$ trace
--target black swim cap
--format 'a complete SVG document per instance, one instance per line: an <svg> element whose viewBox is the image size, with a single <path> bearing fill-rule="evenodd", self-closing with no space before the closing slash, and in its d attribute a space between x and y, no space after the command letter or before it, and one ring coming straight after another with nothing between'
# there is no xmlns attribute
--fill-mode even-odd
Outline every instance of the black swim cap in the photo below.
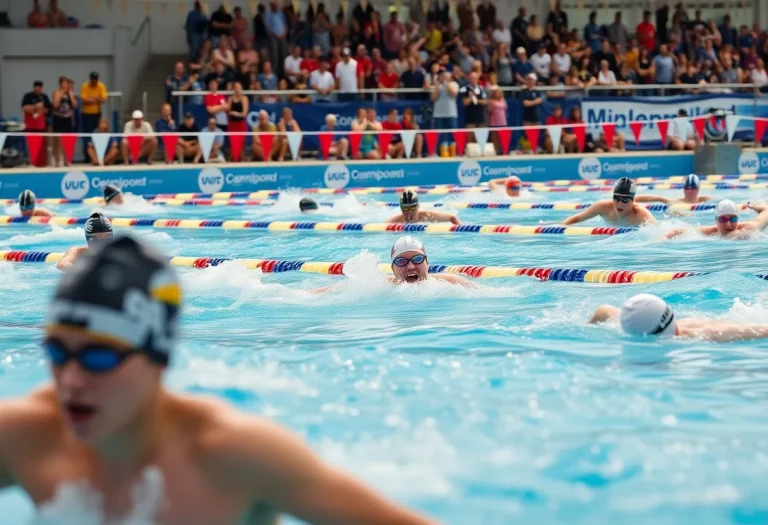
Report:
<svg viewBox="0 0 768 525"><path fill-rule="evenodd" d="M110 222L101 212L93 212L88 218L85 224L85 234L87 240L95 234L100 233L108 233L113 234L113 230Z"/></svg>
<svg viewBox="0 0 768 525"><path fill-rule="evenodd" d="M299 203L299 207L302 212L304 211L317 210L318 208L318 203L312 199L308 198L302 198Z"/></svg>
<svg viewBox="0 0 768 525"><path fill-rule="evenodd" d="M181 302L181 289L176 273L170 265L168 259L147 245L142 244L130 237L119 237L97 250L89 250L64 272L48 310L46 328L65 326L126 344L132 348L144 351L156 362L166 366L177 339L178 318Z"/></svg>
<svg viewBox="0 0 768 525"><path fill-rule="evenodd" d="M418 207L419 203L417 194L409 190L405 190L401 195L400 200L400 207L405 208Z"/></svg>
<svg viewBox="0 0 768 525"><path fill-rule="evenodd" d="M614 187L614 195L626 196L630 196L634 198L636 191L636 187L635 182L631 179L627 177L623 177L617 181Z"/></svg>
<svg viewBox="0 0 768 525"><path fill-rule="evenodd" d="M22 191L18 198L18 203L21 210L27 210L34 209L36 202L36 195L29 189Z"/></svg>
<svg viewBox="0 0 768 525"><path fill-rule="evenodd" d="M107 184L103 189L103 195L105 203L109 203L113 198L122 193L121 189L117 186L112 184Z"/></svg>

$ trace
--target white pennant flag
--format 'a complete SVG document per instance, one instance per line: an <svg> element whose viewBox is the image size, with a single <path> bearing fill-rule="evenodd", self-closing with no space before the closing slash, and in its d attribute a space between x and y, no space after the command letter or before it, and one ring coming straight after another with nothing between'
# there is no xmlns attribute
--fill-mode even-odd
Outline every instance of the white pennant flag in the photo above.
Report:
<svg viewBox="0 0 768 525"><path fill-rule="evenodd" d="M213 143L216 137L216 132L199 132L198 137L199 142L204 158L205 162L209 162L209 156L212 149Z"/></svg>
<svg viewBox="0 0 768 525"><path fill-rule="evenodd" d="M740 121L741 117L736 115L726 115L726 128L727 130L728 142L732 142L734 135Z"/></svg>
<svg viewBox="0 0 768 525"><path fill-rule="evenodd" d="M403 130L399 132L404 145L405 151L405 157L409 158L412 152L416 135L416 131L412 130Z"/></svg>
<svg viewBox="0 0 768 525"><path fill-rule="evenodd" d="M484 155L486 145L488 141L489 132L489 128L477 128L473 130L475 139L479 147L480 156Z"/></svg>
<svg viewBox="0 0 768 525"><path fill-rule="evenodd" d="M291 153L293 160L297 160L300 152L300 147L302 136L302 132L286 132L288 142Z"/></svg>
<svg viewBox="0 0 768 525"><path fill-rule="evenodd" d="M91 141L94 147L100 165L103 165L105 155L110 139L110 135L106 133L95 133L91 135Z"/></svg>
<svg viewBox="0 0 768 525"><path fill-rule="evenodd" d="M5 133L0 133L0 153L2 152L6 138L7 134Z"/></svg>
<svg viewBox="0 0 768 525"><path fill-rule="evenodd" d="M560 146L562 130L563 126L559 125L551 125L546 127L552 142L553 153L557 154Z"/></svg>

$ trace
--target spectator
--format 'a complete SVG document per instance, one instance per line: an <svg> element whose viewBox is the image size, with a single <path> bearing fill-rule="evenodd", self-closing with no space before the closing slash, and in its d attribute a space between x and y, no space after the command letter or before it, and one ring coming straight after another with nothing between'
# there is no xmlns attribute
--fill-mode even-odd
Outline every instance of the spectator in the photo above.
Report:
<svg viewBox="0 0 768 525"><path fill-rule="evenodd" d="M254 17L252 22L253 28L255 49L260 50L269 47L269 37L266 26L266 11L263 4L259 3L257 9L257 13Z"/></svg>
<svg viewBox="0 0 768 525"><path fill-rule="evenodd" d="M202 151L198 139L198 134L201 130L196 123L192 113L186 112L181 124L178 129L180 135L177 142L176 149L176 157L181 164L191 159L194 164L199 163L202 157Z"/></svg>
<svg viewBox="0 0 768 525"><path fill-rule="evenodd" d="M607 34L608 38L611 42L619 44L624 49L626 49L629 38L628 30L622 21L622 13L617 11L614 22L607 29Z"/></svg>
<svg viewBox="0 0 768 525"><path fill-rule="evenodd" d="M637 83L637 76L634 70L629 68L625 62L620 67L619 72L616 76L617 84L622 85L633 85ZM636 93L632 90L619 90L618 93L621 96L632 96Z"/></svg>
<svg viewBox="0 0 768 525"><path fill-rule="evenodd" d="M698 71L696 67L695 63L692 62L687 64L686 71L679 78L677 82L678 84L691 85L698 85L704 82L703 77ZM698 93L698 89L689 89L684 91L687 93L692 94Z"/></svg>
<svg viewBox="0 0 768 525"><path fill-rule="evenodd" d="M336 23L332 26L331 31L332 42L334 47L339 47L344 46L347 40L348 32L348 28L344 21L344 15L342 12L338 12L336 19Z"/></svg>
<svg viewBox="0 0 768 525"><path fill-rule="evenodd" d="M552 73L555 75L564 79L572 65L571 57L567 52L567 47L566 43L562 42L558 46L558 51L552 56Z"/></svg>
<svg viewBox="0 0 768 525"><path fill-rule="evenodd" d="M73 80L63 76L59 78L59 84L58 89L54 91L52 99L53 115L52 129L55 134L70 134L75 132L75 111L78 106L78 102L73 91ZM64 157L61 140L61 136L56 136L54 142L54 161L56 166L62 165L69 166L70 162Z"/></svg>
<svg viewBox="0 0 768 525"><path fill-rule="evenodd" d="M325 116L325 124L321 126L320 132L329 132L334 134L329 150L329 158L335 158L339 160L348 160L349 142L345 135L336 131L336 124L337 120L335 114L330 113Z"/></svg>
<svg viewBox="0 0 768 525"><path fill-rule="evenodd" d="M209 93L204 96L204 105L209 116L214 119L218 126L225 131L227 130L228 120L227 115L229 108L225 95L218 93L218 82L213 78L208 85Z"/></svg>
<svg viewBox="0 0 768 525"><path fill-rule="evenodd" d="M549 90L546 95L547 99L553 102L562 100L566 98L566 92L563 90ZM564 81L558 76L552 75L550 78L549 87L558 87L563 88L565 85Z"/></svg>
<svg viewBox="0 0 768 525"><path fill-rule="evenodd" d="M667 24L669 20L669 6L665 4L660 7L656 10L656 20L657 38L660 42L664 42L668 41Z"/></svg>
<svg viewBox="0 0 768 525"><path fill-rule="evenodd" d="M274 91L278 89L278 77L273 73L271 61L265 61L263 64L263 72L257 76L261 91ZM270 94L261 96L261 101L264 103L277 103L278 99L276 94Z"/></svg>
<svg viewBox="0 0 768 525"><path fill-rule="evenodd" d="M383 30L384 56L389 60L397 58L403 46L405 38L405 27L398 19L397 12L393 11L390 15L390 20L384 26ZM434 31L434 24L431 29Z"/></svg>
<svg viewBox="0 0 768 525"><path fill-rule="evenodd" d="M526 31L529 52L533 52L533 50L537 50L544 41L545 32L543 27L538 24L538 19L537 15L531 15Z"/></svg>
<svg viewBox="0 0 768 525"><path fill-rule="evenodd" d="M535 89L537 79L535 73L531 73L526 78L526 84L520 93L523 105L523 126L539 126L541 122L541 106L543 103L543 98L539 91Z"/></svg>
<svg viewBox="0 0 768 525"><path fill-rule="evenodd" d="M176 104L179 99L171 94L175 91L185 91L189 90L191 84L190 79L185 72L185 65L180 61L175 64L174 74L170 75L166 81L165 90L165 102Z"/></svg>
<svg viewBox="0 0 768 525"><path fill-rule="evenodd" d="M438 75L438 80L431 88L431 99L433 103L433 110L432 114L434 123L433 128L440 130L454 129L458 128L457 120L458 116L457 97L459 93L459 85L453 80L450 72L443 70L439 70ZM441 136L441 143L449 143L453 142L452 137L450 133L443 133Z"/></svg>
<svg viewBox="0 0 768 525"><path fill-rule="evenodd" d="M143 135L144 137L137 161L145 160L149 164L153 163L153 156L157 148L157 139L154 135L154 131L150 123L145 122L143 113L139 110L135 110L132 114L132 119L125 124L123 131L125 135L121 143L121 151L124 164L128 165L131 160L129 153L129 146L127 138L128 135Z"/></svg>
<svg viewBox="0 0 768 525"><path fill-rule="evenodd" d="M228 132L247 133L248 127L246 122L249 111L249 104L248 97L243 94L243 86L239 82L233 83L233 94L229 97L228 104Z"/></svg>
<svg viewBox="0 0 768 525"><path fill-rule="evenodd" d="M58 0L49 0L49 8L47 12L48 27L55 28L62 28L68 26L67 17L65 13L58 7Z"/></svg>
<svg viewBox="0 0 768 525"><path fill-rule="evenodd" d="M106 166L115 164L118 159L120 153L119 148L119 138L110 135L102 162L100 162L94 145L91 139L89 140L86 150L87 155L90 161L93 166ZM108 121L102 117L98 122L96 128L92 131L97 134L105 134L109 133Z"/></svg>
<svg viewBox="0 0 768 525"><path fill-rule="evenodd" d="M641 46L647 49L651 52L655 51L656 43L656 29L651 22L651 12L647 10L643 12L643 21L636 27L636 36ZM626 42L624 42L624 47L626 47Z"/></svg>
<svg viewBox="0 0 768 525"><path fill-rule="evenodd" d="M696 146L695 135L693 127L687 117L687 112L683 109L678 110L678 118L673 119L668 129L668 140L667 149L680 151L685 150L694 150Z"/></svg>
<svg viewBox="0 0 768 525"><path fill-rule="evenodd" d="M391 139L386 156L388 158L405 158L405 150L401 135L398 133L404 129L398 121L397 108L390 108L387 113L387 117L381 124L382 130L392 132Z"/></svg>
<svg viewBox="0 0 768 525"><path fill-rule="evenodd" d="M214 118L209 118L207 125L200 133L213 134L214 136L211 144L211 148L208 154L208 162L220 163L225 162L223 150L225 141L225 137L224 133Z"/></svg>
<svg viewBox="0 0 768 525"><path fill-rule="evenodd" d="M508 48L507 44L501 43L494 51L491 61L492 65L496 71L499 85L504 86L510 86L514 84L513 60Z"/></svg>
<svg viewBox="0 0 768 525"><path fill-rule="evenodd" d="M367 50L365 45L361 44L357 48L357 55L355 58L357 65L358 86L362 89L366 89L370 87L376 87L373 78L373 64L371 59L367 55Z"/></svg>
<svg viewBox="0 0 768 525"><path fill-rule="evenodd" d="M272 63L282 65L285 57L288 53L288 49L287 36L288 28L285 15L278 7L277 0L270 0L269 5L270 8L265 21L268 38L270 59Z"/></svg>
<svg viewBox="0 0 768 525"><path fill-rule="evenodd" d="M312 98L310 94L305 92L309 90L305 79L304 72L298 78L297 82L294 87L294 94L290 97L290 103L307 104L312 104Z"/></svg>
<svg viewBox="0 0 768 525"><path fill-rule="evenodd" d="M719 81L722 83L739 83L743 82L743 75L741 69L733 66L733 62L731 56L724 56L722 60L722 70L719 76Z"/></svg>
<svg viewBox="0 0 768 525"><path fill-rule="evenodd" d="M329 17L325 9L325 5L321 2L317 6L318 10L312 22L312 42L315 47L318 47L323 55L328 53L331 48L331 25Z"/></svg>
<svg viewBox="0 0 768 525"><path fill-rule="evenodd" d="M555 34L559 35L568 30L568 16L561 8L561 4L560 0L555 0L554 9L549 14L547 20L547 24L551 26Z"/></svg>
<svg viewBox="0 0 768 525"><path fill-rule="evenodd" d="M675 62L672 56L670 56L667 45L663 44L659 48L659 54L652 60L652 70L654 77L654 82L657 84L670 84L674 83Z"/></svg>
<svg viewBox="0 0 768 525"><path fill-rule="evenodd" d="M277 155L277 160L281 162L285 160L285 156L289 151L289 144L286 132L301 132L298 122L294 119L292 111L289 107L284 107L282 111L282 115L277 125L277 131L281 134L276 137L276 142L279 142L279 147ZM296 153L297 159L300 154L301 145L299 145L299 149Z"/></svg>
<svg viewBox="0 0 768 525"><path fill-rule="evenodd" d="M259 57L257 52L252 47L250 40L246 40L241 47L238 48L237 55L237 62L240 67L246 66L249 70L253 67L259 65Z"/></svg>
<svg viewBox="0 0 768 525"><path fill-rule="evenodd" d="M553 113L545 119L545 125L550 126L556 125L559 126L564 126L568 124L568 122L564 117L562 107L558 104L553 107ZM543 151L549 154L559 153L560 148L561 149L565 150L565 146L563 143L564 128L561 128L561 143L558 147L557 152L554 148L554 144L550 135L547 129L544 130L543 143Z"/></svg>
<svg viewBox="0 0 768 525"><path fill-rule="evenodd" d="M644 48L641 48L639 57L637 70L638 80L640 84L652 84L654 81L654 66L648 50ZM648 94L645 90L636 92L639 95L643 95Z"/></svg>
<svg viewBox="0 0 768 525"><path fill-rule="evenodd" d="M613 50L612 50L610 42L604 40L601 45L601 51L595 54L591 63L594 66L598 66L598 71L600 63L604 60L608 62L610 71L617 71L617 61L616 56ZM597 71L593 71L593 73L597 73Z"/></svg>
<svg viewBox="0 0 768 525"><path fill-rule="evenodd" d="M47 118L52 109L52 105L50 99L43 91L43 83L40 81L34 81L32 90L24 95L21 104L24 117L25 133L45 133L47 129ZM30 162L37 167L43 167L47 165L47 147L41 147L37 158L29 158Z"/></svg>
<svg viewBox="0 0 768 525"><path fill-rule="evenodd" d="M737 32L735 28L731 24L731 19L730 15L726 14L723 18L723 22L718 29L721 36L723 46L724 45L728 45L733 46L737 44Z"/></svg>
<svg viewBox="0 0 768 525"><path fill-rule="evenodd" d="M284 65L284 75L292 84L296 83L298 76L301 72L302 57L301 56L301 46L294 46L290 55L285 58Z"/></svg>
<svg viewBox="0 0 768 525"><path fill-rule="evenodd" d="M412 108L405 108L403 111L403 116L401 124L404 130L415 131L419 130L419 127L414 118L414 113ZM424 137L420 134L415 134L412 156L419 159L422 155Z"/></svg>
<svg viewBox="0 0 768 525"><path fill-rule="evenodd" d="M202 10L202 6L200 1L196 1L192 10L188 13L185 24L186 37L189 50L189 61L195 60L198 56L205 40L209 22Z"/></svg>
<svg viewBox="0 0 768 525"><path fill-rule="evenodd" d="M587 56L583 56L580 61L579 68L578 76L579 80L583 87L591 87L597 83L597 79L592 73L592 66L590 58Z"/></svg>
<svg viewBox="0 0 768 525"><path fill-rule="evenodd" d="M27 26L30 28L45 28L48 26L46 17L42 10L39 0L34 0L33 5L32 11L28 14L27 21Z"/></svg>
<svg viewBox="0 0 768 525"><path fill-rule="evenodd" d="M526 16L526 11L525 7L520 7L518 10L518 16L513 19L510 27L513 40L512 46L519 49L520 48L526 49L529 44L527 34L528 22Z"/></svg>
<svg viewBox="0 0 768 525"><path fill-rule="evenodd" d="M82 84L80 91L81 115L81 131L85 133L89 133L95 130L98 126L101 119L101 107L107 100L107 90L105 85L99 81L99 74L94 71L90 73L88 82Z"/></svg>
<svg viewBox="0 0 768 525"><path fill-rule="evenodd" d="M639 42L638 42L637 38L632 38L629 47L625 53L623 60L627 67L635 71L638 69L638 62L640 54Z"/></svg>
<svg viewBox="0 0 768 525"><path fill-rule="evenodd" d="M260 110L258 116L258 124L252 129L255 134L252 147L252 154L253 160L267 160L260 140L258 136L261 133L275 134L277 129L276 125L270 121L269 115L265 110ZM273 160L279 154L282 144L282 140L273 140L271 151L269 152L268 157Z"/></svg>
<svg viewBox="0 0 768 525"><path fill-rule="evenodd" d="M509 48L512 42L512 36L510 30L505 27L503 21L497 20L495 27L491 34L492 42L497 45L504 44Z"/></svg>
<svg viewBox="0 0 768 525"><path fill-rule="evenodd" d="M210 20L209 33L211 40L212 46L214 49L218 47L221 39L227 40L231 37L233 28L233 18L227 11L223 2L217 11L212 14Z"/></svg>
<svg viewBox="0 0 768 525"><path fill-rule="evenodd" d="M313 48L304 50L304 57L301 63L301 69L304 76L308 77L313 72L319 68L320 61L324 55L322 49L318 46L314 46Z"/></svg>
<svg viewBox="0 0 768 525"><path fill-rule="evenodd" d="M190 63L189 68L190 68L190 72L199 74L201 78L205 79L213 70L211 62L213 51L210 40L205 40L202 45L198 54L194 61Z"/></svg>
<svg viewBox="0 0 768 525"><path fill-rule="evenodd" d="M197 93L203 92L205 89L203 82L199 79L199 74L194 72L189 75L189 82L188 86L187 91ZM196 94L185 97L184 101L189 104L191 104L199 106L204 105L204 99L202 94Z"/></svg>
<svg viewBox="0 0 768 525"><path fill-rule="evenodd" d="M310 74L310 87L318 93L315 97L315 101L328 102L332 100L332 93L335 87L335 82L332 74L328 70L329 64L327 59L323 57L320 61L318 70L314 71Z"/></svg>
<svg viewBox="0 0 768 525"><path fill-rule="evenodd" d="M215 81L217 86L217 90L230 90L233 77L232 73L220 62L215 62L215 64L212 72L207 75L204 80L206 84L210 86L211 82Z"/></svg>
<svg viewBox="0 0 768 525"><path fill-rule="evenodd" d="M517 62L513 65L513 69L515 76L516 85L523 85L526 83L526 79L528 75L534 72L534 67L527 59L527 51L522 47L518 47L516 51L517 57Z"/></svg>
<svg viewBox="0 0 768 525"><path fill-rule="evenodd" d="M354 100L355 96L358 91L358 69L357 62L350 57L350 52L349 48L345 47L342 52L342 60L336 64L335 72L336 82L336 87L339 92L339 101L347 102Z"/></svg>
<svg viewBox="0 0 768 525"><path fill-rule="evenodd" d="M600 63L600 70L597 77L597 84L601 86L615 86L617 83L616 77L614 73L610 68L607 60L603 59Z"/></svg>
<svg viewBox="0 0 768 525"><path fill-rule="evenodd" d="M471 73L468 78L469 81L467 85L460 88L459 94L465 107L464 123L464 127L469 128L485 127L486 119L486 109L488 98L486 91L478 84L479 79L477 73Z"/></svg>
<svg viewBox="0 0 768 525"><path fill-rule="evenodd" d="M174 133L179 130L176 123L172 116L172 109L170 104L166 103L161 106L160 118L155 122L155 132L160 133ZM171 151L164 150L165 163L170 164L171 162Z"/></svg>
<svg viewBox="0 0 768 525"><path fill-rule="evenodd" d="M532 56L530 61L533 66L534 71L539 79L544 83L548 82L549 77L552 64L552 58L546 51L546 46L542 44L539 47L538 51Z"/></svg>
<svg viewBox="0 0 768 525"><path fill-rule="evenodd" d="M502 128L507 126L507 112L508 106L506 101L503 97L503 92L500 88L496 88L492 93L491 98L488 103L489 122L489 126L493 128ZM498 155L503 153L499 136L497 131L493 131L492 139Z"/></svg>
<svg viewBox="0 0 768 525"><path fill-rule="evenodd" d="M400 80L401 86L402 88L414 90L415 89L423 90L427 89L425 70L418 66L416 58L412 57L408 57L408 69L401 75ZM409 92L402 97L407 100L421 100L425 97L423 92Z"/></svg>
<svg viewBox="0 0 768 525"><path fill-rule="evenodd" d="M357 159L377 160L382 158L378 150L378 144L376 140L375 133L377 129L376 123L368 121L368 115L365 108L359 107L357 113L357 118L352 121L351 128L353 132L363 132L359 145L358 151L355 157Z"/></svg>
<svg viewBox="0 0 768 525"><path fill-rule="evenodd" d="M764 62L762 58L757 58L755 68L751 72L750 78L752 83L756 85L759 90L763 93L768 92L768 74L766 73L765 66Z"/></svg>
<svg viewBox="0 0 768 525"><path fill-rule="evenodd" d="M250 43L248 36L248 20L243 16L241 7L238 6L233 9L234 17L232 31L232 33L235 44L237 50L243 49L246 43Z"/></svg>
<svg viewBox="0 0 768 525"><path fill-rule="evenodd" d="M216 49L214 49L212 59L218 64L223 64L225 68L231 72L235 69L236 65L235 57L230 45L229 38L221 38Z"/></svg>
<svg viewBox="0 0 768 525"><path fill-rule="evenodd" d="M596 22L597 14L594 10L589 14L589 22L584 29L584 39L585 43L592 52L592 53L596 53L599 51L601 42L603 36L601 28Z"/></svg>

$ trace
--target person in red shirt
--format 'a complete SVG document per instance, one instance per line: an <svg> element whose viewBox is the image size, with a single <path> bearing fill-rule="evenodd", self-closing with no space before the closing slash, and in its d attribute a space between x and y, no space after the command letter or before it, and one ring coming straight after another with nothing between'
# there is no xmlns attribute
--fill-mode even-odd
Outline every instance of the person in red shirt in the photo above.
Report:
<svg viewBox="0 0 768 525"><path fill-rule="evenodd" d="M204 104L208 113L211 117L215 118L217 125L222 131L227 132L228 120L227 116L229 109L229 105L227 101L226 96L218 92L218 82L213 78L209 83L209 93L204 96Z"/></svg>
<svg viewBox="0 0 768 525"><path fill-rule="evenodd" d="M403 130L403 126L398 121L397 108L391 108L388 111L386 120L381 123L382 129L386 131L398 132ZM388 153L391 158L403 158L405 155L403 142L400 133L392 133L392 139L388 148Z"/></svg>
<svg viewBox="0 0 768 525"><path fill-rule="evenodd" d="M43 81L35 81L32 90L24 95L21 103L24 119L25 131L28 133L42 133L46 132L47 126L47 117L52 108L51 102L49 98L43 91ZM43 167L47 165L47 150L44 137L43 143L36 158L30 158L30 162L37 167Z"/></svg>
<svg viewBox="0 0 768 525"><path fill-rule="evenodd" d="M650 53L655 49L656 43L656 29L651 22L651 12L647 10L643 12L643 21L636 27L636 36L641 46L647 49Z"/></svg>
<svg viewBox="0 0 768 525"><path fill-rule="evenodd" d="M365 88L376 87L375 82L372 86L373 78L373 62L367 55L367 50L364 44L360 44L357 49L357 55L355 58L357 65L358 86Z"/></svg>
<svg viewBox="0 0 768 525"><path fill-rule="evenodd" d="M545 126L551 126L558 125L563 126L569 123L563 116L563 111L561 105L555 105L553 109L553 114L547 117L545 121ZM545 128L543 136L543 148L545 152L550 154L558 152L554 150L554 145L550 133ZM561 143L565 147L562 138L563 134L561 129Z"/></svg>
<svg viewBox="0 0 768 525"><path fill-rule="evenodd" d="M399 84L399 76L394 72L392 62L386 62L383 72L380 73L378 77L378 88L382 90L393 89L397 88ZM393 93L381 93L379 97L383 100L394 100L398 97Z"/></svg>
<svg viewBox="0 0 768 525"><path fill-rule="evenodd" d="M300 64L300 68L302 72L306 71L305 76L308 78L311 73L319 68L319 62L318 57L321 56L322 52L319 46L315 46L312 50L308 49L305 49L304 56Z"/></svg>

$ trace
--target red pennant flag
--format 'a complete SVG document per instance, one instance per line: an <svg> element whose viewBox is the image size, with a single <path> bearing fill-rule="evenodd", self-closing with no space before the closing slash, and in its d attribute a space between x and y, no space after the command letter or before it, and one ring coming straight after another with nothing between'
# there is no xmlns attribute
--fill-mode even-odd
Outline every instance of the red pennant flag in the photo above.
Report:
<svg viewBox="0 0 768 525"><path fill-rule="evenodd" d="M754 120L755 134L755 142L760 143L766 129L766 125L768 124L768 120L759 118Z"/></svg>
<svg viewBox="0 0 768 525"><path fill-rule="evenodd" d="M714 114L710 114L709 119L709 121L711 125L714 129L717 129L718 125L717 119L715 115Z"/></svg>
<svg viewBox="0 0 768 525"><path fill-rule="evenodd" d="M527 138L530 144L532 153L536 153L538 149L540 130L538 127L526 127L524 130Z"/></svg>
<svg viewBox="0 0 768 525"><path fill-rule="evenodd" d="M504 155L507 155L509 151L510 141L512 133L512 130L508 128L500 128L496 130L499 140Z"/></svg>
<svg viewBox="0 0 768 525"><path fill-rule="evenodd" d="M642 122L630 122L629 125L631 130L634 136L636 145L639 145L640 136L644 123Z"/></svg>
<svg viewBox="0 0 768 525"><path fill-rule="evenodd" d="M142 135L129 135L126 137L128 144L130 153L133 164L138 163L142 145L144 138Z"/></svg>
<svg viewBox="0 0 768 525"><path fill-rule="evenodd" d="M437 144L439 133L438 131L433 131L424 131L423 134L427 145L427 149L429 156L435 156L437 148Z"/></svg>
<svg viewBox="0 0 768 525"><path fill-rule="evenodd" d="M693 124L698 136L700 141L704 141L704 129L706 121L706 117L693 118Z"/></svg>
<svg viewBox="0 0 768 525"><path fill-rule="evenodd" d="M602 125L604 131L604 135L606 144L609 149L613 148L613 140L615 135L616 123L606 123Z"/></svg>
<svg viewBox="0 0 768 525"><path fill-rule="evenodd" d="M351 155L351 158L355 158L358 152L360 143L362 138L362 133L358 132L353 132L349 134L349 143Z"/></svg>
<svg viewBox="0 0 768 525"><path fill-rule="evenodd" d="M466 130L454 130L453 134L456 144L456 149L458 156L463 156L466 144L467 138L467 134Z"/></svg>
<svg viewBox="0 0 768 525"><path fill-rule="evenodd" d="M586 125L576 125L572 127L573 132L576 137L579 151L584 151L585 147L586 137Z"/></svg>
<svg viewBox="0 0 768 525"><path fill-rule="evenodd" d="M44 135L38 134L33 133L31 134L26 134L25 137L29 154L30 162L36 165L35 163L39 158L44 139Z"/></svg>
<svg viewBox="0 0 768 525"><path fill-rule="evenodd" d="M244 134L235 132L229 135L230 151L231 149L232 158L235 162L239 162L245 138ZM265 157L269 156L269 154L265 154Z"/></svg>
<svg viewBox="0 0 768 525"><path fill-rule="evenodd" d="M326 161L329 157L329 153L330 149L333 139L333 133L329 132L323 132L318 134L318 138L320 146L321 154Z"/></svg>
<svg viewBox="0 0 768 525"><path fill-rule="evenodd" d="M269 161L271 157L271 152L274 140L274 133L258 133L258 139L262 147L263 155L265 162ZM328 152L326 149L326 160Z"/></svg>
<svg viewBox="0 0 768 525"><path fill-rule="evenodd" d="M163 134L162 139L164 149L167 154L168 161L172 163L175 157L175 151L178 140L178 134Z"/></svg>
<svg viewBox="0 0 768 525"><path fill-rule="evenodd" d="M388 148L391 142L392 138L392 134L387 132L382 132L378 134L379 145L380 147L381 159L385 158L388 153Z"/></svg>
<svg viewBox="0 0 768 525"><path fill-rule="evenodd" d="M67 163L67 164L71 164L73 160L77 138L77 135L69 133L60 135L60 138L64 157Z"/></svg>
<svg viewBox="0 0 768 525"><path fill-rule="evenodd" d="M656 122L657 127L661 136L662 144L666 146L668 129L669 125L669 121L661 120Z"/></svg>

